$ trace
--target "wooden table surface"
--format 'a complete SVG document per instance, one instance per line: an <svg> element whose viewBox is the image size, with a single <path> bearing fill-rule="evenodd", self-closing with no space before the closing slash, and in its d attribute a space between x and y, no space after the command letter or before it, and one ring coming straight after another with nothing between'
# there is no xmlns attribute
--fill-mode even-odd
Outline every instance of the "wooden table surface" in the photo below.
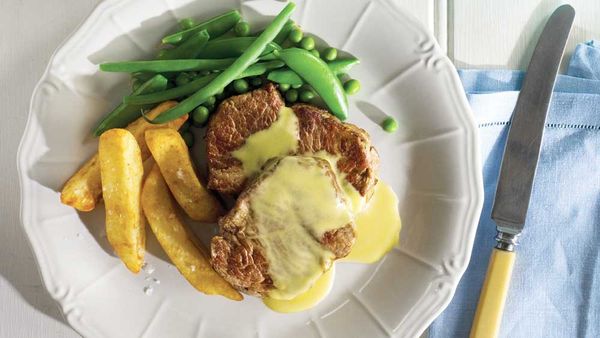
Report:
<svg viewBox="0 0 600 338"><path fill-rule="evenodd" d="M0 215L0 337L77 337L76 333L66 325L57 306L42 286L35 262L19 222L19 190L15 159L18 146L27 117L29 98L35 84L44 71L46 64L54 49L100 1L96 0L1 0L0 24L0 112L2 119L0 131ZM395 0L407 11L419 19L435 36L442 47L459 68L508 68L525 69L544 22L552 11L566 1L552 0ZM577 15L567 51L571 52L577 43L594 38L600 38L600 0L574 0L569 2L576 10Z"/></svg>

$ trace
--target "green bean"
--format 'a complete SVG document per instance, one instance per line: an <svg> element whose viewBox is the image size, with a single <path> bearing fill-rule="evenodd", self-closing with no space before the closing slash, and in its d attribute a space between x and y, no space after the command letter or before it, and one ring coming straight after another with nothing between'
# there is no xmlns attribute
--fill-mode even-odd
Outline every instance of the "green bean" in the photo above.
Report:
<svg viewBox="0 0 600 338"><path fill-rule="evenodd" d="M100 64L100 70L107 72L127 72L131 73L138 72L148 72L161 73L170 72L193 71L213 70L217 69L221 70L226 68L234 62L235 58L230 58L228 59L198 59L176 60L163 60L141 61L130 61L106 63Z"/></svg>
<svg viewBox="0 0 600 338"><path fill-rule="evenodd" d="M245 37L249 35L250 33L250 26L247 22L243 21L240 21L235 25L234 30L235 34L239 37Z"/></svg>
<svg viewBox="0 0 600 338"><path fill-rule="evenodd" d="M328 47L330 48L326 48L323 53L323 58L327 61L334 61L337 57L338 52L336 48Z"/></svg>
<svg viewBox="0 0 600 338"><path fill-rule="evenodd" d="M344 88L345 92L349 95L353 95L355 94L360 90L361 86L359 81L355 79L351 79L344 83Z"/></svg>
<svg viewBox="0 0 600 338"><path fill-rule="evenodd" d="M293 103L297 101L298 97L298 91L295 89L291 89L286 92L285 97L288 102Z"/></svg>
<svg viewBox="0 0 600 338"><path fill-rule="evenodd" d="M391 133L397 130L398 129L398 125L396 121L393 117L388 117L384 119L381 124L382 128L387 132Z"/></svg>
<svg viewBox="0 0 600 338"><path fill-rule="evenodd" d="M288 37L290 41L294 43L298 43L302 40L303 36L303 33L301 29L297 27L293 29L290 32Z"/></svg>
<svg viewBox="0 0 600 338"><path fill-rule="evenodd" d="M315 42L313 38L309 36L305 37L300 41L300 47L306 50L310 50L314 49L315 45Z"/></svg>
<svg viewBox="0 0 600 338"><path fill-rule="evenodd" d="M200 106L193 110L193 111L191 115L193 125L196 127L200 127L204 125L207 121L210 113L208 109L204 106Z"/></svg>
<svg viewBox="0 0 600 338"><path fill-rule="evenodd" d="M134 104L143 104L156 103L178 98L193 94L195 92L204 87L218 76L216 74L212 74L196 79L187 84L181 86L155 93L145 95L127 96L123 99L125 103Z"/></svg>
<svg viewBox="0 0 600 338"><path fill-rule="evenodd" d="M191 18L185 18L179 21L179 26L181 30L186 30L191 28L195 26L196 25L195 21Z"/></svg>
<svg viewBox="0 0 600 338"><path fill-rule="evenodd" d="M164 60L175 59L196 59L200 53L206 45L210 37L206 30L202 30L194 33L187 39L177 47L170 49L164 49L164 52L159 55L158 59Z"/></svg>
<svg viewBox="0 0 600 338"><path fill-rule="evenodd" d="M140 116L141 110L151 108L147 105L142 105L130 104L124 102L120 104L111 112L102 119L93 132L95 136L99 136L108 129L126 127L125 126ZM163 75L156 75L144 83L132 93L133 96L138 95L151 93L165 89L168 81Z"/></svg>
<svg viewBox="0 0 600 338"><path fill-rule="evenodd" d="M203 50L199 53L198 58L213 59L229 58L234 57L238 57L257 39L254 37L235 37L233 38L221 39L208 42ZM262 54L267 54L276 49L281 49L281 47L273 42L269 42Z"/></svg>
<svg viewBox="0 0 600 338"><path fill-rule="evenodd" d="M247 81L243 79L238 79L233 82L233 87L236 92L240 94L247 92L249 88Z"/></svg>
<svg viewBox="0 0 600 338"><path fill-rule="evenodd" d="M193 133L192 132L188 130L189 131L180 132L180 134L181 136L188 148L192 148L195 142L195 138Z"/></svg>
<svg viewBox="0 0 600 338"><path fill-rule="evenodd" d="M206 21L188 29L167 36L162 39L163 44L179 44L185 40L194 33L203 30L207 30L210 37L213 39L224 34L233 28L241 18L240 14L237 10L233 10L212 18Z"/></svg>
<svg viewBox="0 0 600 338"><path fill-rule="evenodd" d="M290 48L279 51L275 51L275 55L285 62L288 67L295 72L310 85L320 96L333 114L341 120L346 120L348 112L348 105L346 95L342 86L339 80L324 61L316 57L306 50L298 48Z"/></svg>
<svg viewBox="0 0 600 338"><path fill-rule="evenodd" d="M236 79L243 71L256 61L259 56L263 53L267 46L277 35L290 17L295 8L295 4L290 1L285 7L256 39L234 63L222 72L217 74L217 77L206 86L174 107L164 112L155 118L151 123L165 123L186 114L199 105L205 102L209 97L214 95L220 90Z"/></svg>

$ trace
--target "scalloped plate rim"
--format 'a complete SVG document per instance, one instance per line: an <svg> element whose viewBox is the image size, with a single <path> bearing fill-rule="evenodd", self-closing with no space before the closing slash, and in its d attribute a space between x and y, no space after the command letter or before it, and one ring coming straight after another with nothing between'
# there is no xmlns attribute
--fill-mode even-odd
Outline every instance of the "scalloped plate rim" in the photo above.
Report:
<svg viewBox="0 0 600 338"><path fill-rule="evenodd" d="M35 262L45 288L59 307L62 316L77 333L83 336L89 335L93 329L67 314L68 303L66 297L60 298L50 290L56 287L48 270L49 264L41 264L43 255L42 248L36 243L37 239L31 220L33 208L30 201L25 198L27 194L26 189L30 188L32 183L24 172L26 165L24 156L33 144L35 135L33 121L35 100L40 94L41 87L50 74L51 69L56 57L64 47L73 41L77 34L81 32L84 27L93 23L92 18L100 16L104 12L119 3L132 0L104 0L97 5L56 48L53 52L42 75L33 89L29 105L27 122L18 149L16 157L20 191L20 221L24 229L30 248L34 254ZM483 185L479 147L477 139L478 132L472 112L464 95L454 96L461 108L461 117L466 119L471 129L466 129L468 135L471 139L472 150L465 155L472 160L476 171L473 178L474 184L470 184L469 188L473 194L470 198L469 208L466 218L472 220L472 224L464 225L468 228L466 245L461 246L464 261L455 271L456 273L450 276L453 283L449 294L442 299L441 305L436 311L432 311L429 316L421 320L421 325L416 325L415 329L419 333L423 332L448 305L454 296L458 283L467 269L471 254L480 213L483 203ZM397 7L392 8L410 20L417 29L434 42L435 46L439 51L438 43L411 14ZM450 74L453 90L458 90L462 93L460 81L457 74L454 72ZM440 54L442 60L452 64L446 55ZM397 336L398 332L394 332L392 336Z"/></svg>

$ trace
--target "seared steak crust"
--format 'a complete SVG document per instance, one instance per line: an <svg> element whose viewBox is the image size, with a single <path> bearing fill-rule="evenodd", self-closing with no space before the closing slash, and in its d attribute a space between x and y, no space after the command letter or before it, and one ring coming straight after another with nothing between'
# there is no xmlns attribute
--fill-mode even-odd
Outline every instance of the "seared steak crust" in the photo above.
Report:
<svg viewBox="0 0 600 338"><path fill-rule="evenodd" d="M270 83L263 88L227 99L222 102L209 124L206 136L209 176L208 187L226 194L239 194L243 189L248 178L244 174L242 163L232 156L232 152L243 146L246 138L259 131L268 128L277 118L280 109L285 104L275 86ZM339 155L338 169L346 175L346 179L364 196L369 197L377 181L376 175L379 159L376 150L371 146L368 133L354 125L341 122L325 110L306 104L296 104L292 108L299 120L300 137L298 153L317 152L323 150L333 155Z"/></svg>
<svg viewBox="0 0 600 338"><path fill-rule="evenodd" d="M211 244L211 261L214 269L238 290L252 295L263 296L274 287L268 271L269 265L264 253L261 243L257 239L258 235L253 213L251 209L251 200L254 192L264 180L268 178L277 166L278 160L273 160L274 164L268 166L240 195L233 209L218 221L222 234L213 238ZM314 238L334 254L336 258L344 257L349 254L355 239L355 234L353 223L349 223L344 226L327 232L320 238ZM336 189L339 197L342 193L328 162L319 158L307 158L307 165L318 165L325 169L330 177L332 186Z"/></svg>

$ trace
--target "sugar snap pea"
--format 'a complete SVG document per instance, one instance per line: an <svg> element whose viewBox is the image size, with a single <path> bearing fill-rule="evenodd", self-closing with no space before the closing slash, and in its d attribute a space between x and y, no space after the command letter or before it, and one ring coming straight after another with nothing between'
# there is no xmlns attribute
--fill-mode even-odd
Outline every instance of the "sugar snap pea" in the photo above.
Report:
<svg viewBox="0 0 600 338"><path fill-rule="evenodd" d="M210 37L213 39L224 34L230 30L240 21L241 17L240 13L236 10L233 10L212 18L206 21L188 29L167 36L162 39L163 44L179 44L181 43L194 33L203 30L207 30Z"/></svg>
<svg viewBox="0 0 600 338"><path fill-rule="evenodd" d="M249 67L244 71L241 74L238 78L252 77L262 75L266 73L270 70L283 67L285 64L280 60L275 60L267 62L257 63Z"/></svg>
<svg viewBox="0 0 600 338"><path fill-rule="evenodd" d="M269 72L267 77L270 81L282 84L296 85L300 85L304 83L301 77L293 71L289 69L280 69ZM359 60L355 58L349 58L345 59L340 59L327 63L327 65L335 75L348 72L354 65L359 63Z"/></svg>
<svg viewBox="0 0 600 338"><path fill-rule="evenodd" d="M107 72L127 72L131 73L140 72L146 72L163 73L170 72L193 71L216 70L221 70L226 68L234 62L236 58L230 58L226 59L195 59L173 60L132 61L105 63L100 65L100 70Z"/></svg>
<svg viewBox="0 0 600 338"><path fill-rule="evenodd" d="M333 114L341 120L346 120L348 113L348 107L347 98L342 85L337 77L323 60L315 56L305 49L295 48L291 48L273 52L290 68L295 72L310 85L320 96Z"/></svg>
<svg viewBox="0 0 600 338"><path fill-rule="evenodd" d="M134 120L140 117L142 109L146 109L150 108L149 106L133 104L123 102L120 104L111 112L102 119L93 132L94 136L99 136L106 130L114 128L122 128ZM152 93L163 90L166 88L168 80L161 75L156 75L137 88L132 94L132 96Z"/></svg>
<svg viewBox="0 0 600 338"><path fill-rule="evenodd" d="M257 39L254 37L234 37L232 38L228 38L216 40L208 42L203 50L198 54L198 58L214 59L238 57ZM282 48L275 43L269 42L264 50L263 54L267 54L276 49L280 49Z"/></svg>
<svg viewBox="0 0 600 338"><path fill-rule="evenodd" d="M198 106L205 102L208 98L215 95L223 88L231 83L262 54L267 46L277 35L290 17L295 8L295 4L290 1L284 8L255 40L234 63L222 72L217 74L217 77L206 86L174 107L164 112L155 118L151 123L164 123L170 121L188 113Z"/></svg>
<svg viewBox="0 0 600 338"><path fill-rule="evenodd" d="M173 59L193 59L197 58L207 43L210 37L206 30L202 30L194 33L187 39L177 47L170 49L164 49L163 52L158 55L158 59L166 60Z"/></svg>

